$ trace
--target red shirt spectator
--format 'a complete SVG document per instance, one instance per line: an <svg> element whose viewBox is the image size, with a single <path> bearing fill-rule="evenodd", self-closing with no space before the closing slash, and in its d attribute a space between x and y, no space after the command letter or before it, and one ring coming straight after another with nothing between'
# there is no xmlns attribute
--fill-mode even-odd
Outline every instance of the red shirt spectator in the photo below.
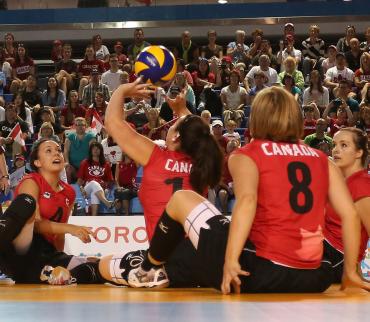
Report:
<svg viewBox="0 0 370 322"><path fill-rule="evenodd" d="M137 174L137 167L135 162L131 160L129 163L127 163L123 161L119 162L118 167L118 183L120 187L126 188L130 188L130 189L134 188L134 184Z"/></svg>
<svg viewBox="0 0 370 322"><path fill-rule="evenodd" d="M79 65L78 68L78 73L79 73L83 76L90 76L91 72L92 69L96 69L100 72L98 73L102 73L106 70L105 69L103 61L95 59L93 60L88 60L87 58L83 60L82 60Z"/></svg>
<svg viewBox="0 0 370 322"><path fill-rule="evenodd" d="M83 180L87 183L93 180L99 183L103 188L107 188L107 183L113 181L113 178L111 168L109 162L105 162L103 166L98 162L94 161L89 162L87 158L81 162L80 167L78 171L78 178Z"/></svg>

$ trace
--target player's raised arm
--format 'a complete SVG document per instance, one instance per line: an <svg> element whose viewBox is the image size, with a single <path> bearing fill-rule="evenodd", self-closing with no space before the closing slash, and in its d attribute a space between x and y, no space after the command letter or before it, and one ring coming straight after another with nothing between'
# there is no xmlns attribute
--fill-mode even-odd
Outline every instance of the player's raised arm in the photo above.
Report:
<svg viewBox="0 0 370 322"><path fill-rule="evenodd" d="M152 91L147 89L148 85L146 84L141 84L141 80L139 77L135 82L122 85L115 90L108 105L105 116L105 126L107 131L113 138L124 152L137 163L144 166L147 164L154 148L155 144L148 138L137 133L125 120L123 107L124 105L125 98L132 97L149 98Z"/></svg>

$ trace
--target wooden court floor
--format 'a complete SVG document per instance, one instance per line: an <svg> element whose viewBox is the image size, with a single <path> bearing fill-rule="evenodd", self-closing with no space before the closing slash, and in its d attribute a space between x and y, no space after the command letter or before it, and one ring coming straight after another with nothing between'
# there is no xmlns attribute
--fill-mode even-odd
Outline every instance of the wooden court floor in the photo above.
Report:
<svg viewBox="0 0 370 322"><path fill-rule="evenodd" d="M304 322L313 321L317 322L346 321L370 321L370 293L359 290L353 290L339 291L339 286L332 286L329 290L322 294L249 294L225 296L212 289L175 289L149 290L122 288L103 285L96 286L90 285L55 286L41 285L0 286L0 322L38 322L42 321L55 322L63 321L68 322L82 321L87 322L133 321L138 322L196 322L200 321L215 322L248 321L267 322L272 321L293 322Z"/></svg>

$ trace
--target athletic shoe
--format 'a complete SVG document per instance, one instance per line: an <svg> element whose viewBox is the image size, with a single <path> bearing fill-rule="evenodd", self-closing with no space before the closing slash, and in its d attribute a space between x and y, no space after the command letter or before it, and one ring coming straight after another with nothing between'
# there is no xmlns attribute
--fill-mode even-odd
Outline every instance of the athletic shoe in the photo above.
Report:
<svg viewBox="0 0 370 322"><path fill-rule="evenodd" d="M72 277L70 273L67 269L60 266L55 267L55 268L51 266L45 266L42 270L40 276L40 280L44 282L48 282L51 285L69 285L76 282L76 279Z"/></svg>
<svg viewBox="0 0 370 322"><path fill-rule="evenodd" d="M169 280L166 272L163 266L152 268L148 271L143 270L140 265L140 267L134 269L129 272L128 277L128 282L129 286L137 288L145 287L148 288L166 288L169 284Z"/></svg>
<svg viewBox="0 0 370 322"><path fill-rule="evenodd" d="M9 277L8 277L0 271L0 285L14 285L15 283L15 281Z"/></svg>

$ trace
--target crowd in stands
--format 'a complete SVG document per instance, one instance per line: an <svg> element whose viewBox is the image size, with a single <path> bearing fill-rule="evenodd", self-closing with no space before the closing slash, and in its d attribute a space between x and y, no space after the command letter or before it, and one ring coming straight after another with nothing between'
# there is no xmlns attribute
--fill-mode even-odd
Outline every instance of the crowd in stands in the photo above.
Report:
<svg viewBox="0 0 370 322"><path fill-rule="evenodd" d="M188 108L192 113L200 115L209 126L225 153L225 159L237 147L249 142L248 120L252 101L259 91L270 86L281 86L293 95L301 107L304 118L304 142L331 155L332 137L341 127L354 126L366 132L370 139L370 27L362 34L358 34L354 26L348 26L343 37L335 44L326 43L320 34L320 26L310 25L306 39L298 43L293 23L287 23L283 27L281 40L272 46L261 29L252 30L250 43L245 30L237 30L233 40L225 47L217 44L217 33L211 29L207 35L209 41L199 45L193 41L189 31L183 31L177 47L171 48L177 60L177 74L173 80L157 88L151 100L128 100L124 106L126 117L134 129L160 144L165 139L168 126L175 116L165 100L164 96L174 97L185 88ZM52 44L51 58L55 65L55 72L49 77L45 88L37 87L37 67L32 58L23 44L18 42L10 32L5 35L3 46L0 50L0 142L3 146L9 171L17 173L12 186L21 179L20 170L27 172L27 159L31 146L41 138L47 137L61 143L64 149L66 165L64 176L88 201L91 215L98 215L100 203L113 212L126 214L130 213L129 201L137 196L139 185L137 165L124 154L104 130L104 115L112 93L121 84L131 82L136 79L133 69L135 58L141 50L150 44L145 40L143 28L136 28L134 32L132 43L126 46L118 39L111 50L105 45L100 35L95 35L85 49L85 56L77 62L73 56L73 48L69 43L56 40ZM228 212L227 202L233 195L231 178L226 169L218 188L210 192L209 198L220 206L223 212ZM10 134L18 123L27 148ZM114 191L113 198L109 199L106 190Z"/></svg>

